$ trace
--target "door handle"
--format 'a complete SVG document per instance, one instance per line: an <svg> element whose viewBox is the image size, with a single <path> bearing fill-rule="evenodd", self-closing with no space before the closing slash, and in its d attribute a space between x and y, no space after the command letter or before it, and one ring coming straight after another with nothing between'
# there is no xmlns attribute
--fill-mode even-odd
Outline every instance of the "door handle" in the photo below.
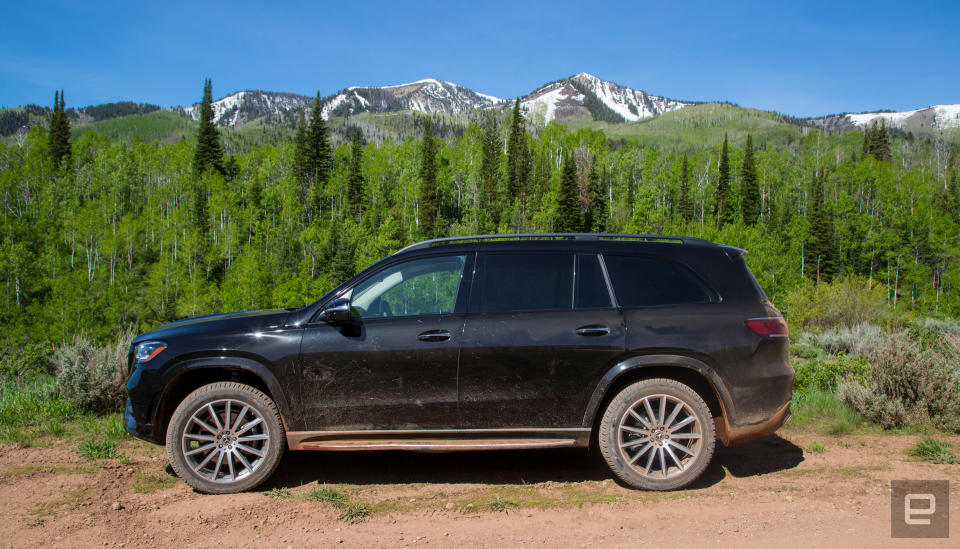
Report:
<svg viewBox="0 0 960 549"><path fill-rule="evenodd" d="M449 340L451 336L450 332L445 330L439 329L441 330L432 330L422 333L418 335L418 340L426 342L440 342Z"/></svg>
<svg viewBox="0 0 960 549"><path fill-rule="evenodd" d="M610 329L605 326L601 326L593 325L591 326L587 326L581 327L575 330L575 334L583 336L601 336L610 334Z"/></svg>

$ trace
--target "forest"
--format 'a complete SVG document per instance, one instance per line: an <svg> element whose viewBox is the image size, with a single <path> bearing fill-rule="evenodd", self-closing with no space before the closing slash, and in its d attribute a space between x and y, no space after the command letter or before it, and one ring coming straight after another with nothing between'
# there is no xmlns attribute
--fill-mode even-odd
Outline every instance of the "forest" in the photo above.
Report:
<svg viewBox="0 0 960 549"><path fill-rule="evenodd" d="M219 129L212 125L208 86L198 131L175 142L118 139L93 130L72 136L61 95L45 123L34 126L24 139L0 141L0 320L4 355L33 342L56 344L79 334L102 343L129 326L141 331L175 319L223 311L300 306L312 302L357 271L412 242L437 236L519 232L588 231L690 235L746 249L748 263L768 295L793 319L802 322L803 310L789 297L842 279L881 296L892 309L935 317L960 317L960 150L949 138L906 135L881 128L833 133L796 125L772 137L728 130L705 110L702 119L687 115L684 140L634 139L585 124L529 125L518 108L470 114L461 131L433 134L441 118L415 114L417 135L404 139L372 138L350 120L324 121L317 111L303 113L295 135L225 153ZM331 139L335 128L350 139Z"/></svg>

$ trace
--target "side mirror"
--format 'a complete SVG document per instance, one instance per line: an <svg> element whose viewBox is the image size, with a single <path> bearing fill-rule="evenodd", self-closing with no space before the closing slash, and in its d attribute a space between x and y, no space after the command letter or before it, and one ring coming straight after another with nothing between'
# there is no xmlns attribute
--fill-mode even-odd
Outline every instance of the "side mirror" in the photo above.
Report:
<svg viewBox="0 0 960 549"><path fill-rule="evenodd" d="M350 305L350 300L345 298L339 298L328 303L321 312L318 318L320 321L332 324L343 323L347 322L351 320Z"/></svg>

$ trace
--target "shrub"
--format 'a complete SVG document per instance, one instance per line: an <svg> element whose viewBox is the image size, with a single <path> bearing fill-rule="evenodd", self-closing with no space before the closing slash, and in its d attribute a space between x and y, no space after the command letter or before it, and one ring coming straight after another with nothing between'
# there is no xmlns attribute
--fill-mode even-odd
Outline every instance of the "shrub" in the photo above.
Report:
<svg viewBox="0 0 960 549"><path fill-rule="evenodd" d="M849 380L865 383L870 377L870 367L865 357L854 358L842 354L834 359L824 359L818 358L810 360L796 366L795 389L798 393L804 393L812 390L829 391L836 390L842 381Z"/></svg>
<svg viewBox="0 0 960 549"><path fill-rule="evenodd" d="M74 338L73 343L62 345L54 354L54 362L56 369L57 389L66 400L78 406L96 412L121 411L126 398L125 385L127 374L127 353L129 342L133 336L131 330L124 330L112 344L98 348L90 341L80 336Z"/></svg>
<svg viewBox="0 0 960 549"><path fill-rule="evenodd" d="M903 332L890 334L883 348L872 357L872 375L870 384L855 380L841 385L841 397L859 410L870 419L888 428L912 422L929 423L938 428L960 431L960 384L956 363L958 354L956 345L923 350Z"/></svg>
<svg viewBox="0 0 960 549"><path fill-rule="evenodd" d="M928 436L924 436L919 438L914 447L908 452L912 455L937 464L954 464L958 463L958 458L950 449L952 445L948 442Z"/></svg>
<svg viewBox="0 0 960 549"><path fill-rule="evenodd" d="M849 278L828 283L816 283L807 281L787 293L779 302L792 328L797 329L816 327L831 327L837 325L853 326L865 322L884 323L891 315L886 302L886 290L884 286L863 277L853 276Z"/></svg>
<svg viewBox="0 0 960 549"><path fill-rule="evenodd" d="M859 323L851 326L839 325L820 332L806 333L800 337L802 342L820 348L832 354L844 353L853 357L870 356L876 353L885 345L885 335L881 327L874 324L864 323Z"/></svg>
<svg viewBox="0 0 960 549"><path fill-rule="evenodd" d="M48 343L29 343L24 346L8 352L0 361L0 375L20 376L52 373L52 359L53 349Z"/></svg>
<svg viewBox="0 0 960 549"><path fill-rule="evenodd" d="M81 443L78 448L78 454L89 459L112 459L117 457L116 448L116 443L105 440L88 440Z"/></svg>

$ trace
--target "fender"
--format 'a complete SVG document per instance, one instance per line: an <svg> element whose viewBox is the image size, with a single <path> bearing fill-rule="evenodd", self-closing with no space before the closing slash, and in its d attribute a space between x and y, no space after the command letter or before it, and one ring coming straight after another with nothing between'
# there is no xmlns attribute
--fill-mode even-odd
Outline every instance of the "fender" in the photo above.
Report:
<svg viewBox="0 0 960 549"><path fill-rule="evenodd" d="M691 357L680 355L653 354L632 357L621 362L609 369L603 376L594 390L588 402L581 426L587 428L592 428L600 407L609 389L617 379L630 372L650 367L674 367L683 368L694 371L705 377L719 398L722 413L725 419L733 408L730 396L720 378L713 369L703 362Z"/></svg>
<svg viewBox="0 0 960 549"><path fill-rule="evenodd" d="M169 368L164 373L164 387L171 387L180 378L187 373L207 369L227 369L240 370L254 374L263 381L269 390L279 410L285 429L289 426L285 424L293 418L288 397L273 372L264 364L252 358L236 355L218 355L186 359ZM152 420L156 421L156 416L160 408L159 405L154 407ZM169 393L165 392L162 398L166 398Z"/></svg>

